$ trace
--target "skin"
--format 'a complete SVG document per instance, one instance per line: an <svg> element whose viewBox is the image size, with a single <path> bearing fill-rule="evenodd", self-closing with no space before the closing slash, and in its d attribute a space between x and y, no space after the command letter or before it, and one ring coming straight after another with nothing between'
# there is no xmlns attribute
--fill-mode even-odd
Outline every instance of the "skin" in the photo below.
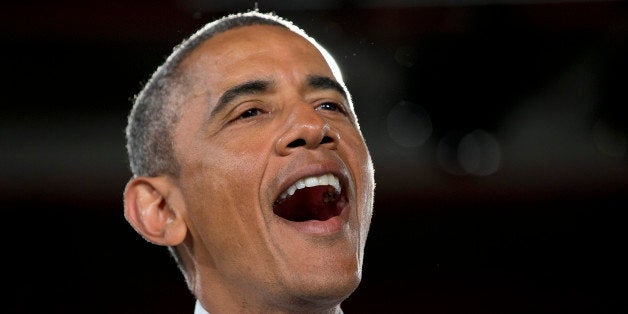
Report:
<svg viewBox="0 0 628 314"><path fill-rule="evenodd" d="M321 77L340 82L319 50L310 42L296 33L276 26L256 25L237 28L217 35L200 46L181 64L189 85L183 95L180 117L174 131L174 150L181 170L178 176L136 177L130 181L125 192L125 215L138 232L154 244L178 246L187 269L186 278L191 290L209 312L282 312L334 313L340 311L340 303L354 291L360 282L364 248L372 213L374 182L371 158L357 123L357 119L347 98L336 89L323 86L312 86L309 77ZM341 215L325 221L292 222L273 214L273 203L284 190L300 178L333 172L340 178L347 201ZM241 93L216 107L225 92L248 82L258 82L267 88Z"/></svg>

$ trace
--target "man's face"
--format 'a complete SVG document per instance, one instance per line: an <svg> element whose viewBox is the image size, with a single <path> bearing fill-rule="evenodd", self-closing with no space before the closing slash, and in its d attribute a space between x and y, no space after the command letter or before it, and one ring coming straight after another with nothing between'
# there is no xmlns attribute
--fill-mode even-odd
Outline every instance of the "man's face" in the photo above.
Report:
<svg viewBox="0 0 628 314"><path fill-rule="evenodd" d="M199 283L207 290L228 289L242 295L273 299L280 295L292 294L293 298L315 298L333 301L348 296L360 282L364 247L371 219L374 187L373 170L369 153L357 125L356 117L324 58L312 44L295 33L279 27L258 25L238 28L217 35L197 48L182 64L189 87L184 93L180 115L174 134L175 154L182 170L176 182L185 203L183 214L190 233L197 270L197 281L204 276L211 279Z"/></svg>

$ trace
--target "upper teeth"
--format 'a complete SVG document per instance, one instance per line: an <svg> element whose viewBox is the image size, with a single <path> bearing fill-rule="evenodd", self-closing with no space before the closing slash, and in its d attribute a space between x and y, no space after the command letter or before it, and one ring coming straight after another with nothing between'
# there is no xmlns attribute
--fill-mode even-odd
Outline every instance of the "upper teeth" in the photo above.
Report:
<svg viewBox="0 0 628 314"><path fill-rule="evenodd" d="M341 191L339 180L337 177L331 174L324 174L326 175L308 177L300 179L292 185L285 191L280 195L279 200L285 199L289 196L293 195L296 190L305 188L306 187L322 186L329 185L333 187L339 194Z"/></svg>

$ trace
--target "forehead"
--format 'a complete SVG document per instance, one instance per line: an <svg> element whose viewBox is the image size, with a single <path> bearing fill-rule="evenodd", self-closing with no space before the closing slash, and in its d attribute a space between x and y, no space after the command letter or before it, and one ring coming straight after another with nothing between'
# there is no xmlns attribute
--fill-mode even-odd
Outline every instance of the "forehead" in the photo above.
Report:
<svg viewBox="0 0 628 314"><path fill-rule="evenodd" d="M211 47L216 48L220 47L224 48L232 46L238 46L244 48L253 48L262 49L266 46L282 45L289 42L294 45L312 45L304 37L285 27L277 25L255 24L253 25L239 26L217 34L207 40L198 47L201 49Z"/></svg>
<svg viewBox="0 0 628 314"><path fill-rule="evenodd" d="M201 44L185 58L180 67L186 75L193 79L192 82L204 82L227 86L232 85L255 76L260 77L266 77L274 75L296 75L306 73L334 77L332 72L324 57L314 44L293 31L279 26L265 25L252 25L239 27L218 34Z"/></svg>

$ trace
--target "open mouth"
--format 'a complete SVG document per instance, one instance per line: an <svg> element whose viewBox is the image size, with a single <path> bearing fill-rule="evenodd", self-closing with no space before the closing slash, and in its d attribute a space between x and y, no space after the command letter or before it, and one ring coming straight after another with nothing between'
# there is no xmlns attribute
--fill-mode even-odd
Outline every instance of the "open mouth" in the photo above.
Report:
<svg viewBox="0 0 628 314"><path fill-rule="evenodd" d="M325 221L340 214L346 202L346 198L342 190L339 180L335 175L329 174L324 175L308 177L300 179L283 192L273 204L273 210L276 215L288 220L298 222L313 220Z"/></svg>

